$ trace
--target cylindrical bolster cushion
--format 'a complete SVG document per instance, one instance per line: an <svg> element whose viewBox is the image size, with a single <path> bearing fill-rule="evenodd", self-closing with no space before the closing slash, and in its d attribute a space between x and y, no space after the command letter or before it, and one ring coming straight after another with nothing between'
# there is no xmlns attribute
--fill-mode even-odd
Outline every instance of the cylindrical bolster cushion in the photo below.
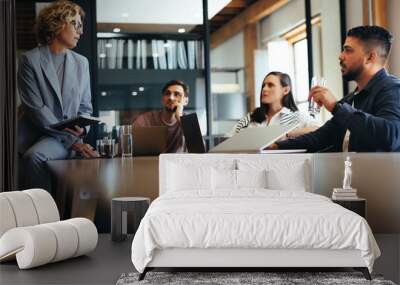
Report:
<svg viewBox="0 0 400 285"><path fill-rule="evenodd" d="M56 237L57 243L57 248L55 256L51 262L55 262L73 257L78 247L78 234L74 228L68 223L64 221L60 221L62 222L58 222L43 224L44 227L47 227L53 231Z"/></svg>
<svg viewBox="0 0 400 285"><path fill-rule="evenodd" d="M98 234L97 229L93 223L89 220L85 218L72 218L74 219L65 220L64 222L70 223L76 230L78 234L78 247L74 257L82 255L87 253L95 249L97 245L98 238Z"/></svg>
<svg viewBox="0 0 400 285"><path fill-rule="evenodd" d="M4 192L0 194L9 201L15 217L17 227L21 227L30 226L38 224L38 216L34 205L32 200L29 195L28 195L22 191L13 191L9 192Z"/></svg>
<svg viewBox="0 0 400 285"><path fill-rule="evenodd" d="M97 246L98 236L97 230L93 223L89 220L84 218L75 218L69 220L58 222L27 227L21 227L12 229L6 232L0 239L0 260L5 259L16 253L16 258L20 269L26 269L42 265L50 262L54 262L85 254L91 251Z"/></svg>
<svg viewBox="0 0 400 285"><path fill-rule="evenodd" d="M56 237L51 229L44 227L41 225L35 225L37 226L21 227L12 229L6 232L0 239L0 259L6 258L8 256L16 253L17 262L20 269L26 269L42 265L51 262L55 255L57 246L57 242Z"/></svg>
<svg viewBox="0 0 400 285"><path fill-rule="evenodd" d="M42 189L31 189L23 191L23 192L29 195L33 202L39 219L39 224L55 222L60 220L58 209L54 200L50 194L46 191Z"/></svg>
<svg viewBox="0 0 400 285"><path fill-rule="evenodd" d="M0 237L6 232L10 229L15 228L16 226L16 222L13 210L10 203L7 198L1 195L0 196Z"/></svg>

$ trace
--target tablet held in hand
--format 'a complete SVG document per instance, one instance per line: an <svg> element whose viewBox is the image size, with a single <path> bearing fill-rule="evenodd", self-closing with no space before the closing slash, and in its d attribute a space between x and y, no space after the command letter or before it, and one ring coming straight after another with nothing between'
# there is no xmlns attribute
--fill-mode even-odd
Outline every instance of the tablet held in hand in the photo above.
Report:
<svg viewBox="0 0 400 285"><path fill-rule="evenodd" d="M59 122L49 126L52 128L58 130L62 130L66 128L69 128L74 129L75 126L78 126L82 128L89 125L94 125L99 123L102 121L98 118L84 115L80 115L80 116L75 117L65 120Z"/></svg>

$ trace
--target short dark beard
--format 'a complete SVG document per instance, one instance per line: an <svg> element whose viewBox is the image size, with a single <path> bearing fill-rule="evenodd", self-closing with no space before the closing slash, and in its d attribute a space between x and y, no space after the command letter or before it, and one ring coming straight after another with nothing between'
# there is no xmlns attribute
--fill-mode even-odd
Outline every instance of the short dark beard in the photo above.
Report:
<svg viewBox="0 0 400 285"><path fill-rule="evenodd" d="M343 79L347 81L352 81L357 79L360 75L363 69L363 67L361 66L353 70L349 70L347 73L342 75Z"/></svg>
<svg viewBox="0 0 400 285"><path fill-rule="evenodd" d="M172 109L172 110L166 107L164 107L164 110L170 113L172 113L176 112L177 108L177 106Z"/></svg>

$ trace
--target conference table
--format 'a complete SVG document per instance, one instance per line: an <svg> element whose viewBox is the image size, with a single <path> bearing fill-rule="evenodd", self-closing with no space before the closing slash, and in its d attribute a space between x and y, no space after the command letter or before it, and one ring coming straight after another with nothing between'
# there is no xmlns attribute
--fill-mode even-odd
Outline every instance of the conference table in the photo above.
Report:
<svg viewBox="0 0 400 285"><path fill-rule="evenodd" d="M119 197L148 197L152 202L158 195L158 156L143 157L83 159L57 160L48 161L47 164L52 175L55 188L54 197L62 219L77 217L85 217L95 222L99 232L110 232L110 205L112 198Z"/></svg>

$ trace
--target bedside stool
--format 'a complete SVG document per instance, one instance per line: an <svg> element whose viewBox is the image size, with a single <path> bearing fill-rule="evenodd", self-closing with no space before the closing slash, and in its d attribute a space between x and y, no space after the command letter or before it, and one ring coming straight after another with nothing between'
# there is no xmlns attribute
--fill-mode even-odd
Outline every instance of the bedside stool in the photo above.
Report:
<svg viewBox="0 0 400 285"><path fill-rule="evenodd" d="M366 199L362 198L357 198L359 199L351 200L336 200L332 199L333 202L338 204L347 209L352 211L356 213L364 218L366 218Z"/></svg>
<svg viewBox="0 0 400 285"><path fill-rule="evenodd" d="M111 202L111 235L112 241L122 241L126 239L127 235L127 227L128 213L130 213L131 222L134 226L133 234L135 234L139 226L141 220L144 216L150 204L150 199L143 197L120 197L118 198L113 198Z"/></svg>

